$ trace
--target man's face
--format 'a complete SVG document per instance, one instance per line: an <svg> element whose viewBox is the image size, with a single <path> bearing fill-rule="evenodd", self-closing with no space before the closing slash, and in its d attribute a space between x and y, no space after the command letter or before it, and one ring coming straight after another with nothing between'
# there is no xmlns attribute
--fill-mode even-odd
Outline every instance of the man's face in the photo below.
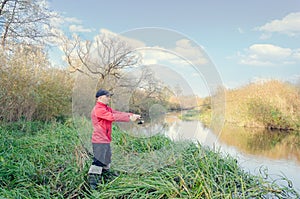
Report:
<svg viewBox="0 0 300 199"><path fill-rule="evenodd" d="M109 102L111 98L110 95L103 95L99 97L98 96L98 100L103 103L107 105Z"/></svg>

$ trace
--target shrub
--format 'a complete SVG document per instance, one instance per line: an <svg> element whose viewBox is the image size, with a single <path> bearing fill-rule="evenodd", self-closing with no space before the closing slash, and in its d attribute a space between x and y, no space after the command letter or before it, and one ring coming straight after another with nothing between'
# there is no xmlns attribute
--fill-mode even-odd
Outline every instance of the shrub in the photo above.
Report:
<svg viewBox="0 0 300 199"><path fill-rule="evenodd" d="M283 129L299 129L300 115L300 94L296 86L276 80L271 80L271 81L251 83L243 87L232 90L226 90L226 122L235 124L241 126L261 127Z"/></svg>
<svg viewBox="0 0 300 199"><path fill-rule="evenodd" d="M0 52L1 65L0 66L0 101L1 105L0 112L0 120L4 121L33 120L50 120L70 114L71 110L72 79L66 70L49 67L49 64L45 55L42 50L35 47L27 48L20 46L8 55L3 52Z"/></svg>
<svg viewBox="0 0 300 199"><path fill-rule="evenodd" d="M256 121L263 124L266 128L273 129L273 128L280 129L292 129L294 128L293 123L290 122L289 118L282 113L277 107L272 105L272 104L261 101L263 100L255 99L251 99L249 103L248 104L248 114Z"/></svg>

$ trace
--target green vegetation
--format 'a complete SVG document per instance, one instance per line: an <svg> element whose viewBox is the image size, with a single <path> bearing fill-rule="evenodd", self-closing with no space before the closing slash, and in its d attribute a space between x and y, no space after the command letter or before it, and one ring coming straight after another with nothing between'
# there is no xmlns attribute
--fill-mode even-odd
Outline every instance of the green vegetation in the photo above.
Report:
<svg viewBox="0 0 300 199"><path fill-rule="evenodd" d="M64 198L74 196L81 193L85 188L84 178L85 178L83 167L78 160L80 152L78 138L74 130L58 123L44 123L19 122L1 126L1 133L0 172L1 180L0 195L4 198Z"/></svg>
<svg viewBox="0 0 300 199"><path fill-rule="evenodd" d="M120 172L120 176L106 183L99 186L99 190L90 192L87 183L87 171L91 162L91 158L82 147L77 131L72 125L58 123L24 122L18 122L9 124L2 124L0 128L1 135L0 160L0 194L2 198L260 198L264 197L279 198L300 198L299 194L291 188L277 185L275 181L270 183L262 176L254 176L240 169L235 159L227 155L209 150L193 143L175 143L163 136L159 135L149 138L137 138L125 133L114 127L113 158L113 170Z"/></svg>

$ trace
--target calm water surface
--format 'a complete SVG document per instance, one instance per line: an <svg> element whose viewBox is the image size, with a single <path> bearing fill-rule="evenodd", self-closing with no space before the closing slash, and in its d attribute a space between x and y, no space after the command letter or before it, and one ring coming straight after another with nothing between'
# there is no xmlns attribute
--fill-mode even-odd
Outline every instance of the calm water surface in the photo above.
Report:
<svg viewBox="0 0 300 199"><path fill-rule="evenodd" d="M161 119L157 122L151 122L151 125L143 125L137 133L141 134L141 128L148 135L155 134L159 132L164 132L166 136L175 141L182 140L191 140L199 142L203 145L219 151L225 154L229 154L237 159L240 166L245 170L256 175L261 173L259 171L267 171L271 181L277 179L277 183L287 185L287 182L283 180L279 180L282 176L286 176L290 180L297 191L300 191L300 138L299 133L294 132L290 133L276 132L272 132L260 129L251 129L229 126L225 126L219 134L214 133L209 129L204 127L200 121L185 121L179 120L175 115L167 115L163 120Z"/></svg>

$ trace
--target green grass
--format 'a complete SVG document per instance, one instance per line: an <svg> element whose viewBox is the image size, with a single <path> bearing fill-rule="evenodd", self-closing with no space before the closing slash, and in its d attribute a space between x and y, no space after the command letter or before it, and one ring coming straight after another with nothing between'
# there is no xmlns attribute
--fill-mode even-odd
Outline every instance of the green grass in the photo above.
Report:
<svg viewBox="0 0 300 199"><path fill-rule="evenodd" d="M119 177L99 186L99 190L90 192L86 180L91 159L81 146L77 131L71 126L58 123L29 123L22 122L10 124L2 124L0 128L1 132L0 145L0 198L265 198L300 198L299 194L292 188L277 185L273 182L266 181L263 176L254 176L240 169L235 159L227 155L204 148L194 143L174 143L167 138L159 135L149 138L137 138L125 133L114 127L113 140L113 160L112 169L121 173Z"/></svg>
<svg viewBox="0 0 300 199"><path fill-rule="evenodd" d="M31 123L18 123L7 125L1 128L0 172L1 180L0 195L5 198L63 198L79 194L79 190L85 190L84 180L85 176L83 169L78 164L76 155L79 145L78 138L74 130L58 123L51 123L47 124L37 123Z"/></svg>

